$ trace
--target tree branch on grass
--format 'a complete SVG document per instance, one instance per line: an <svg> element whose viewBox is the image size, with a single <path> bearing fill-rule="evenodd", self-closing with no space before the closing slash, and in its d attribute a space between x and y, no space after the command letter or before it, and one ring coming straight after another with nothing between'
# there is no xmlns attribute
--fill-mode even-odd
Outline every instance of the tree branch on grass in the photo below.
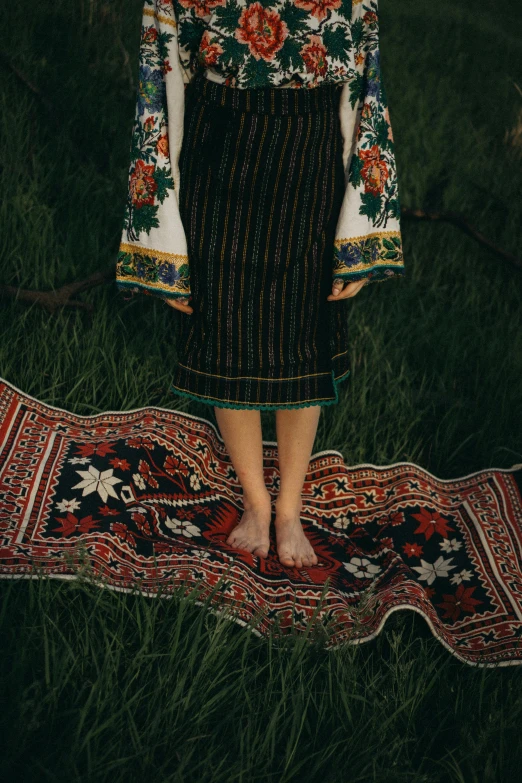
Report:
<svg viewBox="0 0 522 783"><path fill-rule="evenodd" d="M58 289L50 291L38 291L17 288L12 286L0 285L0 297L8 297L40 305L52 313L63 307L68 307L82 309L88 312L94 311L92 305L73 298L81 292L115 280L115 270L111 268L104 271L99 271L82 280L66 284Z"/></svg>
<svg viewBox="0 0 522 783"><path fill-rule="evenodd" d="M522 269L522 259L497 247L492 242L476 229L461 215L453 211L443 212L426 212L420 209L413 209L401 207L401 217L423 221L434 221L447 222L459 228L474 239L480 244L486 247L499 257Z"/></svg>

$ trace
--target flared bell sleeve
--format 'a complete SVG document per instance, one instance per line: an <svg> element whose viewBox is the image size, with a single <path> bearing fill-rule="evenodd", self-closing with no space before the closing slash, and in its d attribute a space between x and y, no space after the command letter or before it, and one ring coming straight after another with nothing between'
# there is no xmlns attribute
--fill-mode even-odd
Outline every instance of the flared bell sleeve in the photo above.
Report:
<svg viewBox="0 0 522 783"><path fill-rule="evenodd" d="M352 0L352 18L351 22L353 63L349 74L351 78L343 84L339 108L343 143L343 161L345 172L345 194L337 224L334 245L333 277L349 282L366 279L366 283L379 282L405 274L400 223L400 204L393 136L380 60L378 0Z"/></svg>
<svg viewBox="0 0 522 783"><path fill-rule="evenodd" d="M119 289L171 298L190 296L190 272L186 238L180 215L178 199L180 178L178 162L183 136L185 87L193 75L186 56L181 56L178 39L179 28L173 0L145 0L143 9L139 55L139 73L131 144L127 199L125 205L123 230L116 263L116 282Z"/></svg>

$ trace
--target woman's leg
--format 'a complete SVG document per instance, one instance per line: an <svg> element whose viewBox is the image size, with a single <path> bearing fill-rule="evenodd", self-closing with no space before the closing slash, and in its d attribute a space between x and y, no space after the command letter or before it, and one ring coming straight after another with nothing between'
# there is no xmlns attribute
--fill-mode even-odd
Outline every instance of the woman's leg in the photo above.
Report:
<svg viewBox="0 0 522 783"><path fill-rule="evenodd" d="M298 568L316 564L318 559L302 528L300 517L302 506L301 492L309 465L321 410L321 406L311 406L288 410L276 409L276 426L280 472L280 490L275 504L277 516L275 520L278 556L283 565L294 565Z"/></svg>
<svg viewBox="0 0 522 783"><path fill-rule="evenodd" d="M266 557L269 549L269 532L271 516L271 498L264 482L261 418L259 410L244 410L214 407L220 432L243 490L243 500L244 512L239 522L227 539L227 543L235 548L249 551L258 556Z"/></svg>

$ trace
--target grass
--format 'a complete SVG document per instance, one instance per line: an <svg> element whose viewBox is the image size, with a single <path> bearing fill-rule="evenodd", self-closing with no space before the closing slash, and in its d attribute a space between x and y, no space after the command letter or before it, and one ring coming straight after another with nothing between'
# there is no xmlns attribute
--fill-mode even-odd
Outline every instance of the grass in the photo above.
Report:
<svg viewBox="0 0 522 783"><path fill-rule="evenodd" d="M28 781L234 781L423 782L494 783L515 780L522 761L519 732L522 707L517 668L477 669L458 662L432 636L424 620L414 613L394 613L379 637L363 645L325 653L319 646L294 637L281 647L184 600L157 600L100 590L81 579L77 582L16 580L1 583L3 778ZM402 222L408 277L368 288L352 300L350 316L352 373L341 392L341 404L323 409L314 450L338 449L349 464L413 461L444 479L521 461L520 380L522 376L521 273L449 225ZM25 287L51 288L114 263L123 216L142 0L44 0L30 9L14 2L4 11L0 45L11 63L45 96L43 101L7 67L0 90L1 124L0 281ZM472 13L465 2L381 1L383 65L395 138L402 205L460 212L502 248L520 257L522 146L522 44L514 32L522 15L520 5L510 0L502 16L493 0L475 0ZM0 375L35 397L81 414L153 405L185 410L215 422L213 407L172 396L169 390L175 353L175 312L154 301L124 301L111 285L83 294L94 306L94 317L72 310L51 316L34 306L3 299L0 315ZM275 440L274 417L262 412L265 440Z"/></svg>
<svg viewBox="0 0 522 783"><path fill-rule="evenodd" d="M110 593L83 582L42 581L5 582L2 621L5 655L1 686L10 711L2 710L5 779L64 781L76 780L177 781L355 781L486 781L515 780L516 765L520 762L519 729L522 712L517 669L479 669L461 664L430 636L422 617L392 614L385 631L372 642L327 653L300 637L287 637L285 644L263 639L184 600L151 600L142 596Z"/></svg>

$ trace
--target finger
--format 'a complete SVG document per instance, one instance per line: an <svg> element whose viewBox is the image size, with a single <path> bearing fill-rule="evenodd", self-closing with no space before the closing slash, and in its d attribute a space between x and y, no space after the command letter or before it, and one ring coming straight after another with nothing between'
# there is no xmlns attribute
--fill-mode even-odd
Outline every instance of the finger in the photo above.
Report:
<svg viewBox="0 0 522 783"><path fill-rule="evenodd" d="M334 296L338 296L341 292L343 289L345 280L344 282L343 278L338 277L340 278L335 278L332 283L332 295Z"/></svg>
<svg viewBox="0 0 522 783"><path fill-rule="evenodd" d="M330 301L349 298L355 296L359 291L366 283L366 279L359 281L355 281L347 284L345 288L340 292L335 295L330 295L326 298Z"/></svg>
<svg viewBox="0 0 522 783"><path fill-rule="evenodd" d="M176 303L175 308L183 312L191 314L193 312L193 308L188 305Z"/></svg>
<svg viewBox="0 0 522 783"><path fill-rule="evenodd" d="M180 311L191 314L193 310L187 303L189 298L183 297L174 299L164 299L165 302L171 307Z"/></svg>

